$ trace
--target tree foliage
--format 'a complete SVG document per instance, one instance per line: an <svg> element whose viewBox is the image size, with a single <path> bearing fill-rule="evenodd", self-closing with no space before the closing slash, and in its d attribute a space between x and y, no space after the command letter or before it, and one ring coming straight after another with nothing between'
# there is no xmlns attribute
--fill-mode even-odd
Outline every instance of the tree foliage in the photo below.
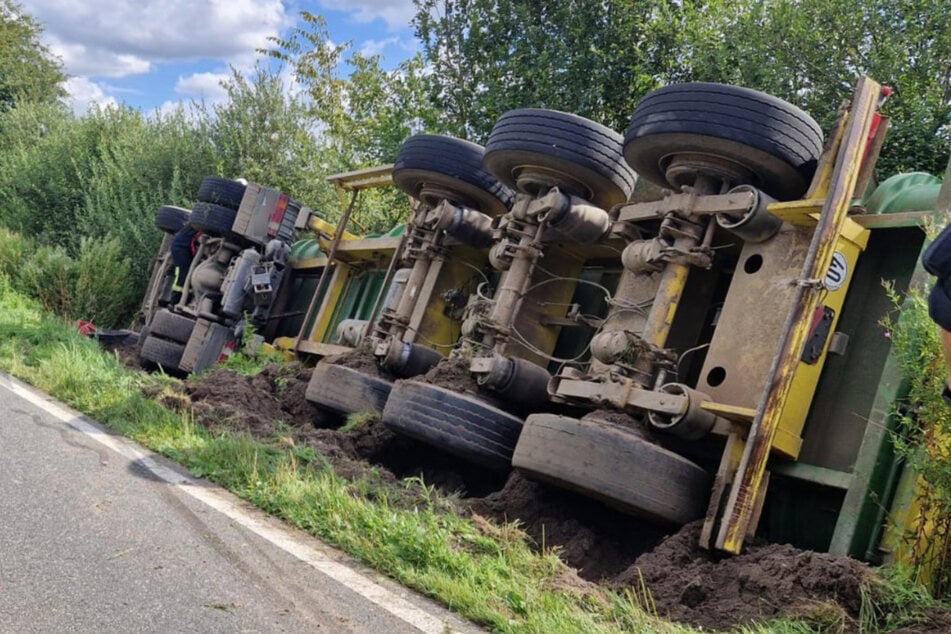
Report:
<svg viewBox="0 0 951 634"><path fill-rule="evenodd" d="M33 18L23 12L22 8L12 0L0 0L0 110L9 109L21 100L37 102L50 102L66 95L62 84L66 79L60 64L40 42L41 27Z"/></svg>
<svg viewBox="0 0 951 634"><path fill-rule="evenodd" d="M303 25L294 28L287 38L273 38L274 48L267 51L268 55L286 64L309 98L310 110L326 149L336 154L340 162L352 168L365 167L394 160L402 140L422 128L431 128L437 116L437 110L428 102L423 79L423 64L420 56L414 57L390 71L384 70L381 56L350 51L351 43L335 44L330 40L325 21L322 17L305 11L301 15Z"/></svg>
<svg viewBox="0 0 951 634"><path fill-rule="evenodd" d="M317 167L321 176L394 162L403 139L416 132L437 126L437 110L428 100L422 57L416 56L389 71L382 68L382 57L350 51L351 43L335 44L330 40L325 21L322 17L305 11L301 13L302 25L294 28L287 37L273 39L274 48L265 52L285 66L305 93L312 132L319 138L321 159ZM405 197L392 189L362 192L354 218L362 231L385 231L405 219L407 208Z"/></svg>
<svg viewBox="0 0 951 634"><path fill-rule="evenodd" d="M951 15L944 0L858 0L844 4L836 0L498 0L417 0L414 24L432 70L430 91L434 101L444 109L445 128L482 140L498 116L510 108L536 106L572 111L622 131L641 96L663 84L685 81L725 82L762 90L802 106L828 129L840 103L850 95L857 76L864 73L896 89L884 112L893 116L893 126L878 169L885 175L912 168L939 173L948 158L951 88Z"/></svg>
<svg viewBox="0 0 951 634"><path fill-rule="evenodd" d="M566 2L539 0L416 0L415 28L432 71L431 94L434 102L443 110L444 126L456 135L483 141L495 120L506 110L521 107L543 107L573 112L618 128L624 126L639 96L658 85L675 56L667 32L668 15L679 4L672 0L570 0Z"/></svg>

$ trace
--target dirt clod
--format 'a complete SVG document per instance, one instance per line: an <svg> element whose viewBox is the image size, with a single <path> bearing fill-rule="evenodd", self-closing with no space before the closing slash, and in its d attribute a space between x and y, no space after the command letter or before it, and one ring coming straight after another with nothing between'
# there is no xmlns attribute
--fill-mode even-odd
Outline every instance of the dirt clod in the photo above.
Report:
<svg viewBox="0 0 951 634"><path fill-rule="evenodd" d="M386 377L379 365L378 359L369 351L361 350L354 350L336 355L332 355L322 358L321 363L337 365L359 371L364 374L374 377Z"/></svg>
<svg viewBox="0 0 951 634"><path fill-rule="evenodd" d="M840 609L850 618L857 618L861 605L861 587L872 571L866 564L848 558L802 550L786 545L755 543L749 545L741 555L733 556L706 551L698 545L703 522L694 522L663 541L659 546L637 558L631 566L611 582L615 587L640 589L642 583L650 592L659 614L670 619L706 628L723 629L783 615L810 613L819 606L830 604Z"/></svg>
<svg viewBox="0 0 951 634"><path fill-rule="evenodd" d="M415 380L437 386L460 393L464 392L479 393L478 383L469 370L469 360L464 358L445 358L421 377L417 377Z"/></svg>

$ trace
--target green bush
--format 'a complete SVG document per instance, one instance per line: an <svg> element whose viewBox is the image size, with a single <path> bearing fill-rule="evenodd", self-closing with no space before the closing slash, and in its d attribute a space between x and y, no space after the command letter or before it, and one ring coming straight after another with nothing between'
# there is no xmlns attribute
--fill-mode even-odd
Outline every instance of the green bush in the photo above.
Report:
<svg viewBox="0 0 951 634"><path fill-rule="evenodd" d="M31 253L35 248L31 242L26 238L1 226L0 227L0 276L6 277L10 282L15 277L22 264L27 253Z"/></svg>
<svg viewBox="0 0 951 634"><path fill-rule="evenodd" d="M99 239L85 238L81 241L79 257L73 258L60 246L42 246L31 251L22 250L25 241L5 230L0 236L4 241L4 247L0 249L0 268L15 289L37 299L48 310L71 320L82 319L91 321L104 328L128 323L130 315L130 306L135 307L139 291L128 283L132 266L119 241L114 238Z"/></svg>

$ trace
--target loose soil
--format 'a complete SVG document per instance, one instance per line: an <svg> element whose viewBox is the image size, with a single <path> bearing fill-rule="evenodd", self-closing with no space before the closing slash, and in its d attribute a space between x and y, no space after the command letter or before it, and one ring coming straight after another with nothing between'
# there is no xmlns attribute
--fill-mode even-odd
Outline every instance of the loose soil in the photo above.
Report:
<svg viewBox="0 0 951 634"><path fill-rule="evenodd" d="M353 351L325 357L321 360L321 363L337 365L359 371L364 374L374 377L385 377L385 376L379 365L378 360L371 352L362 350L353 350Z"/></svg>
<svg viewBox="0 0 951 634"><path fill-rule="evenodd" d="M610 583L616 588L639 587L642 582L649 589L658 613L672 620L711 629L763 620L789 614L813 614L830 606L843 612L847 620L857 618L861 607L862 585L872 573L867 565L852 559L798 549L788 545L757 543L748 544L743 553L736 556L713 553L699 547L702 520L688 525L653 549L643 554Z"/></svg>
<svg viewBox="0 0 951 634"><path fill-rule="evenodd" d="M720 630L772 617L834 609L848 623L854 623L860 609L862 582L873 572L855 560L800 550L787 545L753 543L739 556L716 555L699 547L699 524L691 524L673 534L618 512L588 498L528 480L516 471L505 477L470 466L411 439L394 434L375 417L344 431L336 428L342 421L321 412L303 397L312 370L298 364L269 366L257 376L247 377L226 369L215 369L199 379L187 378L178 392L153 395L170 406L193 409L198 422L213 431L243 431L264 442L310 446L346 478L371 478L394 489L394 499L416 504L411 488L400 482L415 475L447 494L446 503L471 516L477 525L489 519L499 523L518 522L539 549L557 549L564 561L579 572L574 585L598 582L614 589L648 590L659 615L707 629ZM424 380L455 389L473 387L466 363L444 361L425 376ZM907 634L947 631L951 621L945 612L936 612L918 626L899 630ZM367 363L347 354L342 363Z"/></svg>

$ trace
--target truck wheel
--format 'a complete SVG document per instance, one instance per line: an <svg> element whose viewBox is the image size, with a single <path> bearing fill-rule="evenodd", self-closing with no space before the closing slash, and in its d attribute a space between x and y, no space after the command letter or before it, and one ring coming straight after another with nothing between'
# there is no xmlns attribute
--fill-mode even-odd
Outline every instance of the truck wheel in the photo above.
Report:
<svg viewBox="0 0 951 634"><path fill-rule="evenodd" d="M234 180L218 177L210 176L205 178L199 188L197 200L201 202L211 203L226 207L235 210L239 208L246 190L246 186Z"/></svg>
<svg viewBox="0 0 951 634"><path fill-rule="evenodd" d="M511 469L511 457L522 426L521 419L486 403L477 397L458 393L433 385L415 381L400 381L395 384L383 412L383 422L394 430L472 462L494 470L505 471Z"/></svg>
<svg viewBox="0 0 951 634"><path fill-rule="evenodd" d="M185 346L181 344L154 337L150 335L145 338L142 345L140 355L142 359L153 362L167 371L178 371L184 351Z"/></svg>
<svg viewBox="0 0 951 634"><path fill-rule="evenodd" d="M419 198L425 187L434 187L446 191L457 198L453 202L467 206L492 216L506 213L513 199L513 192L483 168L484 147L474 143L448 136L418 134L407 139L401 146L393 168L393 180L402 191L415 198ZM431 204L436 204L439 200L426 200Z"/></svg>
<svg viewBox="0 0 951 634"><path fill-rule="evenodd" d="M636 432L618 425L596 420L584 420L549 414L534 414L527 418L513 456L513 466L522 471L530 478L559 486L603 501L620 510L665 523L681 525L703 516L706 510L710 488L710 477L701 467L682 457L650 442Z"/></svg>
<svg viewBox="0 0 951 634"><path fill-rule="evenodd" d="M372 411L378 413L382 412L393 385L391 381L366 374L355 369L328 363L318 363L315 367L305 392L305 398L318 406L344 415L354 413Z"/></svg>
<svg viewBox="0 0 951 634"><path fill-rule="evenodd" d="M171 234L175 234L188 223L190 215L190 211L180 207L166 205L158 208L155 217L155 226L163 231Z"/></svg>
<svg viewBox="0 0 951 634"><path fill-rule="evenodd" d="M503 114L492 129L485 150L485 166L505 184L514 188L521 174L532 170L546 174L564 188L583 197L604 210L627 200L634 187L636 175L625 163L622 156L622 137L612 130L580 116L551 110L537 109L516 109Z"/></svg>
<svg viewBox="0 0 951 634"><path fill-rule="evenodd" d="M172 312L166 309L162 309L157 312L149 325L150 335L156 337L183 344L187 343L196 324L196 320L192 318Z"/></svg>
<svg viewBox="0 0 951 634"><path fill-rule="evenodd" d="M624 141L624 157L637 173L660 187L678 189L681 185L693 182L688 173L672 174L669 168L678 156L688 163L692 159L701 161L708 167L743 173L748 182L730 182L733 186L744 184L751 185L780 200L796 199L804 193L815 170L823 145L822 133L819 126L807 113L780 99L754 90L715 83L687 83L664 87L649 94L640 102L634 113ZM719 161L720 166L712 165L710 161Z"/></svg>
<svg viewBox="0 0 951 634"><path fill-rule="evenodd" d="M232 229L237 213L234 209L207 202L199 202L194 205L191 216L190 224L194 229L219 237L232 235Z"/></svg>

